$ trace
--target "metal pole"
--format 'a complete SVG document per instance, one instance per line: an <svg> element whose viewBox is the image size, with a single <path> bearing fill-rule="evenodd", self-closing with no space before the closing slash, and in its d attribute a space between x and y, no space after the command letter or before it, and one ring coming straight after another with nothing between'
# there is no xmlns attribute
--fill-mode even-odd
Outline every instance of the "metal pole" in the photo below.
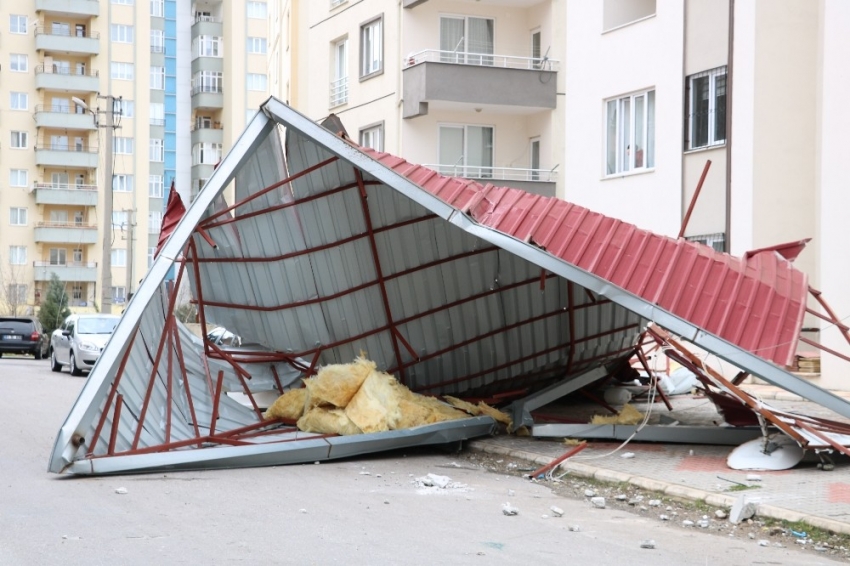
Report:
<svg viewBox="0 0 850 566"><path fill-rule="evenodd" d="M100 312L107 313L112 313L112 289L111 254L113 230L112 225L113 201L113 140L114 118L114 98L111 94L105 96L107 106L106 115L106 127L104 161L104 204L102 217L103 225L102 256L101 299Z"/></svg>
<svg viewBox="0 0 850 566"><path fill-rule="evenodd" d="M680 239L684 236L687 226L696 203L702 188L706 176L711 164L711 160L707 160L693 196L684 218L677 238Z"/></svg>

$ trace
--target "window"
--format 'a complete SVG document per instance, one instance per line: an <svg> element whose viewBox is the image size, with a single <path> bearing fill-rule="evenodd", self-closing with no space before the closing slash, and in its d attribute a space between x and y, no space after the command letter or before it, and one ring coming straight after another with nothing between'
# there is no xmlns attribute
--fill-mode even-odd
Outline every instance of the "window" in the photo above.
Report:
<svg viewBox="0 0 850 566"><path fill-rule="evenodd" d="M361 77L376 73L382 70L382 20L380 18L362 26L360 35L361 39Z"/></svg>
<svg viewBox="0 0 850 566"><path fill-rule="evenodd" d="M200 35L193 40L192 53L193 51L193 58L202 57L222 57L223 54L222 49L222 37L204 35Z"/></svg>
<svg viewBox="0 0 850 566"><path fill-rule="evenodd" d="M150 103L149 109L150 111L150 124L162 126L165 122L164 117L164 103Z"/></svg>
<svg viewBox="0 0 850 566"><path fill-rule="evenodd" d="M688 77L686 86L688 103L688 111L686 149L695 149L724 143L726 139L726 90L727 68L724 66Z"/></svg>
<svg viewBox="0 0 850 566"><path fill-rule="evenodd" d="M10 246L9 251L9 263L12 265L25 265L27 262L27 248L24 246Z"/></svg>
<svg viewBox="0 0 850 566"><path fill-rule="evenodd" d="M222 72L202 71L195 74L192 81L193 94L198 93L218 93L222 92Z"/></svg>
<svg viewBox="0 0 850 566"><path fill-rule="evenodd" d="M11 131L11 147L17 149L26 149L28 146L28 137L27 132L17 131Z"/></svg>
<svg viewBox="0 0 850 566"><path fill-rule="evenodd" d="M27 208L21 207L10 207L10 224L13 226L27 226Z"/></svg>
<svg viewBox="0 0 850 566"><path fill-rule="evenodd" d="M540 30L534 30L531 35L531 55L533 63L533 67L536 69L542 68L544 64L542 57L542 38Z"/></svg>
<svg viewBox="0 0 850 566"><path fill-rule="evenodd" d="M28 94L21 92L10 92L10 110L28 110Z"/></svg>
<svg viewBox="0 0 850 566"><path fill-rule="evenodd" d="M110 28L110 37L112 42L121 43L133 43L134 39L134 27L130 25L112 24Z"/></svg>
<svg viewBox="0 0 850 566"><path fill-rule="evenodd" d="M112 225L113 229L123 229L127 225L128 219L128 211L113 211L112 216Z"/></svg>
<svg viewBox="0 0 850 566"><path fill-rule="evenodd" d="M606 161L605 174L610 175L622 173L638 169L654 168L655 114L655 90L650 90L611 100L606 102Z"/></svg>
<svg viewBox="0 0 850 566"><path fill-rule="evenodd" d="M28 187L28 171L20 169L10 169L10 179L9 184L13 187Z"/></svg>
<svg viewBox="0 0 850 566"><path fill-rule="evenodd" d="M493 57L483 56L494 54L494 19L467 17L440 17L440 49L442 62L479 65L493 65Z"/></svg>
<svg viewBox="0 0 850 566"><path fill-rule="evenodd" d="M653 15L656 11L656 0L604 0L603 7L603 30L610 30Z"/></svg>
<svg viewBox="0 0 850 566"><path fill-rule="evenodd" d="M193 165L202 165L200 164L215 165L220 161L222 153L222 144L208 142L204 142L193 145Z"/></svg>
<svg viewBox="0 0 850 566"><path fill-rule="evenodd" d="M164 186L163 179L163 175L149 175L149 198L162 198Z"/></svg>
<svg viewBox="0 0 850 566"><path fill-rule="evenodd" d="M127 261L127 249L111 249L111 265L114 267L126 267Z"/></svg>
<svg viewBox="0 0 850 566"><path fill-rule="evenodd" d="M51 224L57 224L68 225L68 210L51 210L49 216L49 220Z"/></svg>
<svg viewBox="0 0 850 566"><path fill-rule="evenodd" d="M27 27L28 19L26 15L19 15L12 14L10 17L10 33L17 34L27 34Z"/></svg>
<svg viewBox="0 0 850 566"><path fill-rule="evenodd" d="M164 162L164 140L157 138L151 138L149 146L149 161L154 162Z"/></svg>
<svg viewBox="0 0 850 566"><path fill-rule="evenodd" d="M76 301L82 300L83 296L83 285L75 282L72 286L72 299Z"/></svg>
<svg viewBox="0 0 850 566"><path fill-rule="evenodd" d="M486 178L492 177L494 128L490 126L470 125L440 125L439 130L439 152L440 172L444 174L457 175L465 177Z"/></svg>
<svg viewBox="0 0 850 566"><path fill-rule="evenodd" d="M121 117L132 118L134 115L134 101L121 98L122 99L115 99L113 103L113 111L116 115L120 115Z"/></svg>
<svg viewBox="0 0 850 566"><path fill-rule="evenodd" d="M112 287L112 300L113 304L123 304L126 300L126 292L125 287L122 286L118 287Z"/></svg>
<svg viewBox="0 0 850 566"><path fill-rule="evenodd" d="M708 234L693 236L686 236L685 239L689 241L701 243L710 247L719 252L725 252L725 233L716 233L714 234Z"/></svg>
<svg viewBox="0 0 850 566"><path fill-rule="evenodd" d="M157 212L153 211L149 213L148 226L149 230L149 234L156 234L160 233L161 229L162 221L162 212Z"/></svg>
<svg viewBox="0 0 850 566"><path fill-rule="evenodd" d="M28 286L25 284L18 284L10 283L8 286L8 293L9 301L15 305L21 305L27 302L27 292Z"/></svg>
<svg viewBox="0 0 850 566"><path fill-rule="evenodd" d="M249 73L246 78L246 86L247 90L265 92L267 89L267 75L263 74Z"/></svg>
<svg viewBox="0 0 850 566"><path fill-rule="evenodd" d="M266 38L256 37L247 37L247 52L255 54L267 54L267 42Z"/></svg>
<svg viewBox="0 0 850 566"><path fill-rule="evenodd" d="M14 72L28 72L28 58L26 54L19 54L11 53L10 56L10 70Z"/></svg>
<svg viewBox="0 0 850 566"><path fill-rule="evenodd" d="M380 124L372 126L360 130L359 137L361 146L371 148L377 151L383 151L383 124Z"/></svg>
<svg viewBox="0 0 850 566"><path fill-rule="evenodd" d="M134 67L133 63L111 62L110 67L111 78L118 80L134 80Z"/></svg>
<svg viewBox="0 0 850 566"><path fill-rule="evenodd" d="M266 2L248 1L247 4L247 17L250 18L266 19L268 11Z"/></svg>
<svg viewBox="0 0 850 566"><path fill-rule="evenodd" d="M133 175L119 174L113 176L113 181L112 186L113 192L132 192L134 187L134 179Z"/></svg>
<svg viewBox="0 0 850 566"><path fill-rule="evenodd" d="M156 247L150 247L148 248L147 259L147 267L150 268L153 264L155 257L156 251Z"/></svg>
<svg viewBox="0 0 850 566"><path fill-rule="evenodd" d="M164 0L151 0L150 5L150 16L157 17L164 17Z"/></svg>
<svg viewBox="0 0 850 566"><path fill-rule="evenodd" d="M540 138L533 138L530 140L529 155L530 153L529 167L531 171L530 179L535 181L539 179L540 171Z"/></svg>
<svg viewBox="0 0 850 566"><path fill-rule="evenodd" d="M164 88L165 71L164 67L158 66L152 66L150 69L150 90L163 90Z"/></svg>
<svg viewBox="0 0 850 566"><path fill-rule="evenodd" d="M66 265L66 256L67 250L64 248L51 248L49 251L49 264L54 266L59 265L63 266Z"/></svg>
<svg viewBox="0 0 850 566"><path fill-rule="evenodd" d="M347 58L347 39L343 39L333 44L333 62L334 60L333 74L330 89L330 107L338 106L347 103L348 99L348 81Z"/></svg>
<svg viewBox="0 0 850 566"><path fill-rule="evenodd" d="M79 248L75 248L74 250L73 248L73 263L77 264L81 264L83 261L83 250Z"/></svg>
<svg viewBox="0 0 850 566"><path fill-rule="evenodd" d="M150 38L151 44L151 52L156 53L164 53L164 34L163 30L155 30L151 30Z"/></svg>
<svg viewBox="0 0 850 566"><path fill-rule="evenodd" d="M126 137L113 137L113 152L116 154L121 154L128 155L133 154L134 148L134 138Z"/></svg>

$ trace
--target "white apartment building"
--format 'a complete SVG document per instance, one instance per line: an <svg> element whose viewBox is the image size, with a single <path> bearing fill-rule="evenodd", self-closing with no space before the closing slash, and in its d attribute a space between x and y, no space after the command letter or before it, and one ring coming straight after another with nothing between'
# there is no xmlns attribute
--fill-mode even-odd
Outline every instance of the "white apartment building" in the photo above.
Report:
<svg viewBox="0 0 850 566"><path fill-rule="evenodd" d="M268 3L250 2L151 0L23 0L0 3L0 272L0 313L35 313L53 273L64 282L72 310L82 312L100 309L119 312L152 261L171 181L188 203L269 91L266 75ZM109 112L113 107L112 178L108 178L106 143ZM111 285L104 272L104 252L109 254ZM112 218L103 218L111 198Z"/></svg>

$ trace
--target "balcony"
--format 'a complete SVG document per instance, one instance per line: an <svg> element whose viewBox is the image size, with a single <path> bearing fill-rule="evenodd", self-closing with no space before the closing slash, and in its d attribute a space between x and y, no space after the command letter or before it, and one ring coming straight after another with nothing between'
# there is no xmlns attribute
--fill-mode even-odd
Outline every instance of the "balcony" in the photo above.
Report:
<svg viewBox="0 0 850 566"><path fill-rule="evenodd" d="M431 50L426 50L410 56L403 71L403 118L411 118L427 114L431 103L439 109L467 111L476 106L488 106L512 113L528 113L541 110L550 110L556 108L557 67L559 62L546 58L536 58Z"/></svg>
<svg viewBox="0 0 850 566"><path fill-rule="evenodd" d="M91 225L62 222L55 222L48 221L35 224L34 237L36 242L51 243L65 243L72 242L76 244L95 244L98 240L98 227L95 225Z"/></svg>
<svg viewBox="0 0 850 566"><path fill-rule="evenodd" d="M97 262L72 262L64 264L54 264L44 261L33 261L34 271L34 281L50 281L53 273L57 275L60 281L65 282L97 282Z"/></svg>
<svg viewBox="0 0 850 566"><path fill-rule="evenodd" d="M35 68L35 83L36 89L77 93L85 93L100 92L99 79L97 71L86 72L73 69L64 69L40 65Z"/></svg>
<svg viewBox="0 0 850 566"><path fill-rule="evenodd" d="M40 128L44 127L49 128L83 130L96 130L96 127L93 116L89 113L78 113L75 108L64 106L38 105L35 109L35 119L36 127Z"/></svg>
<svg viewBox="0 0 850 566"><path fill-rule="evenodd" d="M98 0L35 0L35 8L37 12L46 12L70 16L94 17L99 15L100 8Z"/></svg>
<svg viewBox="0 0 850 566"><path fill-rule="evenodd" d="M330 82L330 94L329 107L332 108L348 103L348 77L343 77Z"/></svg>
<svg viewBox="0 0 850 566"><path fill-rule="evenodd" d="M223 27L222 20L213 16L197 15L192 26L192 39L202 35L218 37L223 37Z"/></svg>
<svg viewBox="0 0 850 566"><path fill-rule="evenodd" d="M198 143L214 143L219 144L223 143L223 131L220 123L215 122L207 125L196 124L191 133L191 143L193 146Z"/></svg>
<svg viewBox="0 0 850 566"><path fill-rule="evenodd" d="M97 185L56 184L50 183L34 183L33 188L35 194L36 204L85 206L86 207L97 206L98 200Z"/></svg>
<svg viewBox="0 0 850 566"><path fill-rule="evenodd" d="M550 169L534 169L454 165L426 164L421 166L434 170L443 175L472 179L484 184L489 184L520 189L535 194L551 197L556 196L556 184L558 176L554 168Z"/></svg>
<svg viewBox="0 0 850 566"><path fill-rule="evenodd" d="M97 148L90 145L73 146L66 143L40 143L35 146L36 165L62 168L93 169L98 166L98 155Z"/></svg>
<svg viewBox="0 0 850 566"><path fill-rule="evenodd" d="M200 85L192 88L192 109L223 109L223 95L221 86Z"/></svg>
<svg viewBox="0 0 850 566"><path fill-rule="evenodd" d="M35 42L37 50L55 53L63 53L88 56L99 54L99 34L96 32L89 32L86 34L76 34L68 32L64 33L56 33L50 29L45 27L40 26L35 29Z"/></svg>
<svg viewBox="0 0 850 566"><path fill-rule="evenodd" d="M191 72L193 76L200 72L207 71L217 73L223 73L224 69L224 60L222 57L210 56L197 56L192 58L191 67Z"/></svg>

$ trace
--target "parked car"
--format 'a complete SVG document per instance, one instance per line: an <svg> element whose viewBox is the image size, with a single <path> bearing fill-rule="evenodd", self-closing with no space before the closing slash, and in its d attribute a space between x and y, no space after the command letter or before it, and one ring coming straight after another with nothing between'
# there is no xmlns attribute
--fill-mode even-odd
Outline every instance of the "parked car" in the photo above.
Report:
<svg viewBox="0 0 850 566"><path fill-rule="evenodd" d="M49 341L38 319L31 317L0 317L0 357L5 353L12 353L32 355L37 359L41 359L46 356L49 348Z"/></svg>
<svg viewBox="0 0 850 566"><path fill-rule="evenodd" d="M82 375L84 370L90 370L96 362L120 319L120 315L98 314L72 314L66 318L61 327L55 330L51 338L50 350L51 366L52 371L60 372L66 365L69 369L71 375L78 376Z"/></svg>

